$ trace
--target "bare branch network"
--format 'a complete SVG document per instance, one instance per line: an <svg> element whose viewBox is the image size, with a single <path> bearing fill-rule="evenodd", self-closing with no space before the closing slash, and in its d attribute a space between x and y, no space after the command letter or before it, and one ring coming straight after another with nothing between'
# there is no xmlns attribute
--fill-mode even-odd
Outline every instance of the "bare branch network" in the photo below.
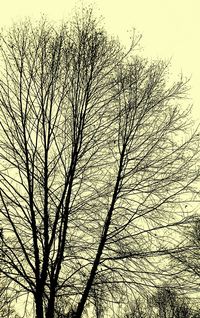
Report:
<svg viewBox="0 0 200 318"><path fill-rule="evenodd" d="M130 49L127 53L117 40L109 37L89 10L68 23L56 28L43 19L36 26L29 21L17 24L1 35L0 116L0 164L1 266L1 274L10 279L18 292L31 294L34 300L35 314L37 318L61 317L61 309L63 317L81 317L87 314L87 310L95 315L95 309L98 301L114 313L117 304L125 303L129 296L137 292L143 293L146 288L156 286L174 274L166 264L165 257L184 247L178 234L180 226L188 222L187 208L197 192L199 145L199 133L191 129L190 110L182 106L181 102L187 92L187 81L182 78L170 85L168 75L168 63L161 61L150 62L136 55L134 50L139 38L134 38ZM60 301L65 297L65 307L61 308Z"/></svg>

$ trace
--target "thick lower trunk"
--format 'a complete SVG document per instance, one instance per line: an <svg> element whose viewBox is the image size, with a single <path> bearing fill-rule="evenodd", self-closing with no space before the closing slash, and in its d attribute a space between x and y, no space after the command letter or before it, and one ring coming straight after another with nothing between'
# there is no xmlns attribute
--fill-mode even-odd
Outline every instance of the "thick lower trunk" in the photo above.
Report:
<svg viewBox="0 0 200 318"><path fill-rule="evenodd" d="M40 293L35 296L36 314L36 318L44 318L43 302L42 296Z"/></svg>
<svg viewBox="0 0 200 318"><path fill-rule="evenodd" d="M46 312L46 318L54 318L55 314L54 316L55 310L55 293L52 293L50 296L49 303L48 301L48 306Z"/></svg>

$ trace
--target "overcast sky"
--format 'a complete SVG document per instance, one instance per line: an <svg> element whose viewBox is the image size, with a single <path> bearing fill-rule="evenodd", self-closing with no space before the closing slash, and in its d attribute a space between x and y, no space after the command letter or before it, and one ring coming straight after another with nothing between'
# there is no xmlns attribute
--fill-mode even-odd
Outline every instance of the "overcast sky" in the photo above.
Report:
<svg viewBox="0 0 200 318"><path fill-rule="evenodd" d="M112 34L118 35L123 43L128 43L130 33L128 32L134 27L138 33L144 35L141 42L143 49L144 55L148 57L158 58L172 58L172 70L174 74L178 74L182 71L185 76L192 76L190 97L194 107L195 116L200 116L200 0L92 0L94 1L82 0L82 3L86 4L91 3L95 5L98 14L105 18L104 22L108 31ZM81 1L71 0L1 0L0 22L1 26L10 24L14 21L29 16L35 18L39 17L45 13L50 19L59 20L67 18L71 14L74 7L80 5Z"/></svg>

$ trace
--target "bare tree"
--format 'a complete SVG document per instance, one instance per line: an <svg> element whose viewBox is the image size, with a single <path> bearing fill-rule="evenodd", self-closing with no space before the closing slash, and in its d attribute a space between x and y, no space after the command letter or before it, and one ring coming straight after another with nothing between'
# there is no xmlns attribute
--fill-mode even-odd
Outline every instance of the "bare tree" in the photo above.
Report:
<svg viewBox="0 0 200 318"><path fill-rule="evenodd" d="M125 318L148 318L152 317L152 318L156 317L156 315L153 306L149 305L147 299L137 298L136 299L132 301L129 307L130 307L123 316Z"/></svg>
<svg viewBox="0 0 200 318"><path fill-rule="evenodd" d="M180 273L179 277L178 275L180 285L185 288L191 293L192 293L198 297L199 288L200 282L200 261L199 263L200 255L200 222L199 215L195 214L189 223L189 224L185 225L181 231L182 239L182 248L175 253L170 256L172 266L176 266L177 269Z"/></svg>
<svg viewBox="0 0 200 318"><path fill-rule="evenodd" d="M175 83L168 85L168 63L160 61L149 62L134 55L134 48L139 39L135 37L129 51L125 52L116 39L109 37L90 11L77 17L69 24L56 28L46 21L41 21L35 26L29 21L16 25L1 36L0 117L0 148L1 167L0 174L1 224L5 234L1 238L1 272L14 281L21 289L34 297L37 318L53 318L55 314L55 305L61 295L68 299L64 314L79 318L94 305L94 293L98 294L108 310L113 310L116 305L124 301L123 293L128 294L154 284L164 276L163 265L159 258L176 250L179 246L174 237L176 227L187 221L182 209L182 201L190 201L199 175L197 165L199 136L196 130L192 132L189 117L190 109L186 109L178 103L187 93L187 83L182 77Z"/></svg>
<svg viewBox="0 0 200 318"><path fill-rule="evenodd" d="M160 288L154 296L153 298L154 302L158 309L158 314L160 318L175 318L178 310L178 314L180 312L179 307L177 303L177 296L176 291L170 289L169 287L165 286L161 288ZM189 317L190 316L186 315L185 318Z"/></svg>
<svg viewBox="0 0 200 318"><path fill-rule="evenodd" d="M199 311L196 307L192 300L188 298L184 295L179 295L178 291L166 285L165 286L161 286L157 288L156 292L152 295L144 299L138 298L131 302L130 308L127 312L123 317L126 318L186 318L192 318L199 317Z"/></svg>
<svg viewBox="0 0 200 318"><path fill-rule="evenodd" d="M15 292L12 292L11 284L10 283L6 278L7 277L0 277L0 317L3 318L20 318L16 312L14 306L14 304L17 298L17 296Z"/></svg>
<svg viewBox="0 0 200 318"><path fill-rule="evenodd" d="M168 286L161 286L163 287L159 288L152 298L154 304L158 309L158 317L161 318L191 318L198 317L199 313L199 309L196 305L193 299L186 296L183 291L180 294L180 290L173 289Z"/></svg>

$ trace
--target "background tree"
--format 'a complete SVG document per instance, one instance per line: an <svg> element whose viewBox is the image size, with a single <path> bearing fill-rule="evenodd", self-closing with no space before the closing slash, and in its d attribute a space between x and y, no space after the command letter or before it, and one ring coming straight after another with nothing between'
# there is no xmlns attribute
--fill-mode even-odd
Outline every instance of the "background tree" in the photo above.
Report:
<svg viewBox="0 0 200 318"><path fill-rule="evenodd" d="M141 297L136 299L130 303L130 308L127 312L123 317L128 318L188 318L195 318L199 317L199 309L193 301L192 299L186 297L183 293L180 295L180 291L173 289L166 285L158 287L156 291L150 296L146 296L143 300Z"/></svg>
<svg viewBox="0 0 200 318"><path fill-rule="evenodd" d="M156 314L152 305L148 303L148 299L138 297L133 301L131 302L130 307L126 312L124 316L124 318L146 318L155 317Z"/></svg>
<svg viewBox="0 0 200 318"><path fill-rule="evenodd" d="M180 274L178 277L179 284L188 290L188 292L193 293L197 298L198 296L200 281L200 261L199 263L200 254L199 250L200 246L200 221L197 213L190 222L182 228L180 232L182 237L182 248L175 253L171 254L170 255L171 262L172 266L176 267Z"/></svg>
<svg viewBox="0 0 200 318"><path fill-rule="evenodd" d="M161 318L187 318L191 317L191 311L189 307L188 303L185 298L178 298L176 291L169 288L169 287L165 286L161 288L160 288L154 296L153 299L154 304L158 309L158 316Z"/></svg>
<svg viewBox="0 0 200 318"><path fill-rule="evenodd" d="M6 278L0 277L0 317L3 318L20 318L18 314L16 312L14 306L15 308L15 302L17 298L17 296L15 292L14 293L10 285L10 283Z"/></svg>
<svg viewBox="0 0 200 318"><path fill-rule="evenodd" d="M85 312L95 310L94 293L98 294L106 310L114 312L117 305L126 301L124 295L139 291L165 278L166 270L162 261L164 255L177 249L176 227L188 221L182 210L182 203L191 200L199 174L197 165L199 136L196 130L192 132L189 117L190 110L180 106L177 101L182 99L187 91L187 83L182 77L175 83L168 85L168 64L161 61L148 62L132 53L139 38L134 39L129 51L125 52L116 39L109 38L90 10L76 17L69 23L56 28L43 19L35 26L29 21L16 25L1 36L0 117L0 131L1 163L0 178L1 222L4 234L1 238L1 272L18 285L23 293L33 294L37 318L54 318L58 300L61 295L66 297L67 302L64 314L79 318Z"/></svg>

